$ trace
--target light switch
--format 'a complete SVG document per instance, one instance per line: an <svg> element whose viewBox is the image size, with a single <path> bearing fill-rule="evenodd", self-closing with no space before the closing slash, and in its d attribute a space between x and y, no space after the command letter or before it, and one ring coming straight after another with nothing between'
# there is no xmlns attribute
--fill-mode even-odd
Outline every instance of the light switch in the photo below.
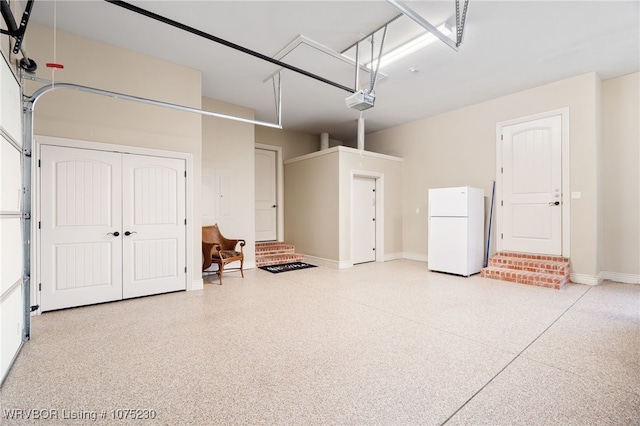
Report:
<svg viewBox="0 0 640 426"><path fill-rule="evenodd" d="M571 198L574 199L580 199L581 197L581 192L571 192Z"/></svg>

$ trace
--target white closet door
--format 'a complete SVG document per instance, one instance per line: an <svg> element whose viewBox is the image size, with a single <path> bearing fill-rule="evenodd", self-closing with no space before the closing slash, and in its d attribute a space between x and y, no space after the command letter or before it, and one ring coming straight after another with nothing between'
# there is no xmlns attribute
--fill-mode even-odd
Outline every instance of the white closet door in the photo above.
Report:
<svg viewBox="0 0 640 426"><path fill-rule="evenodd" d="M376 260L376 226L375 222L376 218L376 180L373 178L360 177L356 176L353 180L352 192L352 262L355 264L367 262L372 262Z"/></svg>
<svg viewBox="0 0 640 426"><path fill-rule="evenodd" d="M44 311L122 299L122 209L121 154L43 145L41 149L41 285L42 283L40 308Z"/></svg>
<svg viewBox="0 0 640 426"><path fill-rule="evenodd" d="M186 278L185 239L186 226L185 197L185 160L136 155L123 155L123 297L128 298L186 289Z"/></svg>

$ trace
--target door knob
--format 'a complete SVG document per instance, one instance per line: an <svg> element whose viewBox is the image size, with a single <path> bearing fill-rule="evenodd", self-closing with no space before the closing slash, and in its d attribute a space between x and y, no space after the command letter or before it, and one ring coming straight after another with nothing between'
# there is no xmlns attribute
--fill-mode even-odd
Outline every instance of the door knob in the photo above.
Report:
<svg viewBox="0 0 640 426"><path fill-rule="evenodd" d="M552 206L557 206L561 203L558 201L554 201L556 202L550 202L549 205Z"/></svg>
<svg viewBox="0 0 640 426"><path fill-rule="evenodd" d="M129 236L133 234L137 234L137 232L135 231L126 231L124 235L127 236Z"/></svg>
<svg viewBox="0 0 640 426"><path fill-rule="evenodd" d="M275 203L273 206L272 204L272 208L276 208L276 207Z"/></svg>
<svg viewBox="0 0 640 426"><path fill-rule="evenodd" d="M116 237L117 237L121 234L117 231L113 232L111 232L106 235L112 235Z"/></svg>

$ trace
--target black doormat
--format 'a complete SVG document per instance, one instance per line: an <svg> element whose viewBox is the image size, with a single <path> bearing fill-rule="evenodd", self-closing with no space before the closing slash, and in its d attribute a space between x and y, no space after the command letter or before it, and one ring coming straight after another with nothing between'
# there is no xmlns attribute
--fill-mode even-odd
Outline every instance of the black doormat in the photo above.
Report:
<svg viewBox="0 0 640 426"><path fill-rule="evenodd" d="M291 263L259 267L259 268L272 273L278 273L297 270L315 267L317 266L302 262L293 262Z"/></svg>

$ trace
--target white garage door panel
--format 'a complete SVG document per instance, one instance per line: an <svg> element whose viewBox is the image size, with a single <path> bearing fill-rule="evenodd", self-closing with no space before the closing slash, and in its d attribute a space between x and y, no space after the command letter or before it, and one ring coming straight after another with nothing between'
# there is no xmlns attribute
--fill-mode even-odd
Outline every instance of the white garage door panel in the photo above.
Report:
<svg viewBox="0 0 640 426"><path fill-rule="evenodd" d="M4 58L0 58L0 92L2 95L0 98L1 123L0 124L3 128L18 145L22 145L22 117L21 90L19 85Z"/></svg>
<svg viewBox="0 0 640 426"><path fill-rule="evenodd" d="M0 169L2 172L0 175L0 212L20 212L22 192L21 175L21 160L19 150L7 141L4 137L0 137Z"/></svg>
<svg viewBox="0 0 640 426"><path fill-rule="evenodd" d="M5 376L22 342L24 326L24 316L23 303L22 286L17 286L0 304L0 325L2 340L1 338L0 357L0 381Z"/></svg>
<svg viewBox="0 0 640 426"><path fill-rule="evenodd" d="M17 282L22 279L23 257L23 251L21 233L21 219L16 217L2 217L0 220L0 277L1 281L0 288L0 295L2 295Z"/></svg>

